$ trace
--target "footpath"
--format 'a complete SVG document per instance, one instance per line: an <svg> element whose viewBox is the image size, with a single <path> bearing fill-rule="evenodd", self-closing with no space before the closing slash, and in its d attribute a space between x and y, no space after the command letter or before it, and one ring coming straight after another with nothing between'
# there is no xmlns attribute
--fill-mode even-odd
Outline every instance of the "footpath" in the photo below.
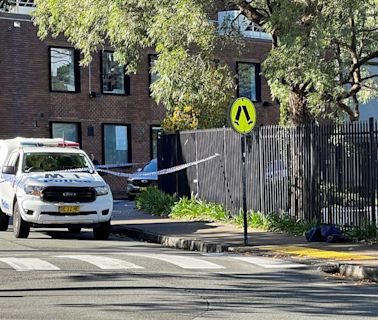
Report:
<svg viewBox="0 0 378 320"><path fill-rule="evenodd" d="M195 251L210 252L225 252L251 255L270 256L316 266L324 272L333 273L359 280L369 280L378 282L378 244L355 243L353 242L339 243L307 242L304 236L300 237L293 236L282 233L268 232L257 230L248 230L248 246L244 246L244 240L243 229L232 225L209 222L185 221L176 220L154 216L140 212L135 208L133 202L122 202L117 209L122 211L126 217L121 220L117 220L117 214L112 220L112 232L117 235L124 236L140 240L161 244L168 247Z"/></svg>

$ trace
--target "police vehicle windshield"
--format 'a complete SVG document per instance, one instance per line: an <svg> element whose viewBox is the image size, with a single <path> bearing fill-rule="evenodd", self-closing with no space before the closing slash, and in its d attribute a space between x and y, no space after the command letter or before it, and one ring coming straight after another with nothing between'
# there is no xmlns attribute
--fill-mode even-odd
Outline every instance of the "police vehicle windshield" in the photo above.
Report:
<svg viewBox="0 0 378 320"><path fill-rule="evenodd" d="M74 169L81 169L84 171L88 171L93 172L94 170L91 164L89 159L82 154L74 153L25 153L23 161L23 172L27 173L32 172L39 172L54 171Z"/></svg>

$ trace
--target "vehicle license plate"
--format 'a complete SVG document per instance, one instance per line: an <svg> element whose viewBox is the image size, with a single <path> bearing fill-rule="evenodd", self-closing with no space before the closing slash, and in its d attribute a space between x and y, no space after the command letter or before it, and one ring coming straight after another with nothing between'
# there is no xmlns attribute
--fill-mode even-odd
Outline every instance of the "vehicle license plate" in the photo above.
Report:
<svg viewBox="0 0 378 320"><path fill-rule="evenodd" d="M59 213L79 213L80 209L80 207L78 206L59 206Z"/></svg>
<svg viewBox="0 0 378 320"><path fill-rule="evenodd" d="M147 189L147 187L140 187L140 191L143 192L141 191L146 191Z"/></svg>

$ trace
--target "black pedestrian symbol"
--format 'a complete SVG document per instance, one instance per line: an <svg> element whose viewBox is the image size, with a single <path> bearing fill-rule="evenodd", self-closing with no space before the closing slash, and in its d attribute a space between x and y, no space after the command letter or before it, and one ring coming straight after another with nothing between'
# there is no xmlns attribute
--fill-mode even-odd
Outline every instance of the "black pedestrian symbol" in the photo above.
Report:
<svg viewBox="0 0 378 320"><path fill-rule="evenodd" d="M239 125L240 115L241 117L241 113L243 110L246 117L248 125L254 124L253 123L253 121L251 119L246 105L242 105L244 106L239 106L238 108L234 122L238 125Z"/></svg>

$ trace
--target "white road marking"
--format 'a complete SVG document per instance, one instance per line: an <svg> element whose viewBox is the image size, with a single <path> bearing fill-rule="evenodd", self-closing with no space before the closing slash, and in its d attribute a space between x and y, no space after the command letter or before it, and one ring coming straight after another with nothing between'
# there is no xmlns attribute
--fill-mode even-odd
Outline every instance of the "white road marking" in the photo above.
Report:
<svg viewBox="0 0 378 320"><path fill-rule="evenodd" d="M18 271L34 271L39 270L43 271L50 270L59 270L61 269L52 264L46 261L40 259L34 258L0 258L0 262L1 261L7 264L13 268Z"/></svg>
<svg viewBox="0 0 378 320"><path fill-rule="evenodd" d="M274 269L283 268L302 268L307 266L303 264L292 263L284 260L280 260L271 258L257 257L230 257L233 259L243 261L252 264L260 266L264 268Z"/></svg>
<svg viewBox="0 0 378 320"><path fill-rule="evenodd" d="M143 269L143 267L118 259L100 256L90 255L60 255L62 256L57 256L55 257L62 258L67 258L79 260L83 261L96 266L100 268L101 269L113 270L114 269Z"/></svg>
<svg viewBox="0 0 378 320"><path fill-rule="evenodd" d="M189 257L174 255L160 254L138 253L123 253L126 255L142 257L156 259L170 263L180 267L184 269L224 269L225 267L206 261L201 259Z"/></svg>

